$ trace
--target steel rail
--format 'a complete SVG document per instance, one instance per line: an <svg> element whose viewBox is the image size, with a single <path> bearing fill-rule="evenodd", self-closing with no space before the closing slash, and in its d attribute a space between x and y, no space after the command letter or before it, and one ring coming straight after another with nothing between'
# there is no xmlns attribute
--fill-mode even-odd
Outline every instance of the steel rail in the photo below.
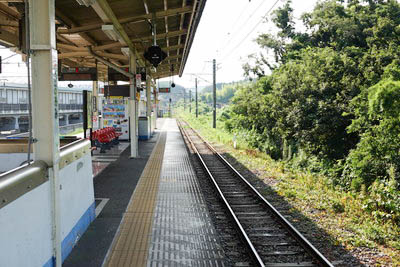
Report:
<svg viewBox="0 0 400 267"><path fill-rule="evenodd" d="M290 222L271 204L236 170L221 154L216 151L214 147L201 136L198 131L189 126L212 152L216 156L220 159L222 163L226 166L244 182L253 193L255 193L264 204L271 212L271 213L285 229L289 232L292 237L296 239L303 248L317 261L320 266L334 267L334 265L323 256L321 252L310 243ZM189 125L186 121L185 124Z"/></svg>
<svg viewBox="0 0 400 267"><path fill-rule="evenodd" d="M218 192L219 196L223 202L226 208L229 212L229 214L235 222L235 226L237 227L242 239L248 248L254 261L258 266L265 267L265 265L262 260L244 229L236 215L223 194L214 177L211 173L205 162L184 128L182 126L180 122L178 122L179 128L182 134L186 137L199 160L203 169L204 169L210 179Z"/></svg>

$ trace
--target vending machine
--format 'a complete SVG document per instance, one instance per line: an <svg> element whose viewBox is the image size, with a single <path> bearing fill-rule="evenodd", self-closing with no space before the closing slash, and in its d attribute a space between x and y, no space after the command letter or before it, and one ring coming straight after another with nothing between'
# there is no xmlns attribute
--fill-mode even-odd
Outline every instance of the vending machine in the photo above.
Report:
<svg viewBox="0 0 400 267"><path fill-rule="evenodd" d="M128 99L121 96L111 96L103 98L102 107L103 111L102 115L103 127L114 127L117 131L123 134L118 138L121 140L129 140L129 126L128 103Z"/></svg>

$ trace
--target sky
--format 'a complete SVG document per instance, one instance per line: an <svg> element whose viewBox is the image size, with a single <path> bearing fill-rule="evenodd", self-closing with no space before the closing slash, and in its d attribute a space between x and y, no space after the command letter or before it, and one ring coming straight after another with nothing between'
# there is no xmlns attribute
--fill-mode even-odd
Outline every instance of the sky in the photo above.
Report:
<svg viewBox="0 0 400 267"><path fill-rule="evenodd" d="M254 41L260 33L272 33L276 30L270 19L271 12L267 17L270 21L265 24L265 18L267 13L273 6L276 0L208 0L199 25L182 78L175 77L174 81L186 87L194 87L194 74L200 74L204 73L207 75L199 75L200 86L205 86L212 83L212 59L215 58L218 66L216 77L217 82L228 82L242 80L244 79L242 66L246 61L248 54L256 53L261 50ZM299 18L305 12L311 11L318 0L292 0L292 6L294 10L294 17ZM272 10L284 5L286 1L279 0Z"/></svg>
<svg viewBox="0 0 400 267"><path fill-rule="evenodd" d="M174 82L188 88L194 87L194 77L198 76L199 87L210 85L212 82L212 60L215 59L218 67L216 76L217 82L228 82L242 80L244 79L242 66L246 61L247 55L258 52L261 50L253 40L262 33L273 33L275 30L271 22L265 22L265 17L270 18L270 14L266 15L270 9L274 10L278 7L284 5L285 1L281 0L274 6L275 0L208 0L198 27L185 69L182 77L174 76ZM9 83L27 83L26 67L20 56L7 49L0 47L0 55L3 59L2 72L0 75L0 84ZM299 18L303 12L311 11L318 0L292 0L292 6L294 10L294 17ZM60 82L59 85L66 86L68 82ZM168 81L173 79L169 77L161 80Z"/></svg>

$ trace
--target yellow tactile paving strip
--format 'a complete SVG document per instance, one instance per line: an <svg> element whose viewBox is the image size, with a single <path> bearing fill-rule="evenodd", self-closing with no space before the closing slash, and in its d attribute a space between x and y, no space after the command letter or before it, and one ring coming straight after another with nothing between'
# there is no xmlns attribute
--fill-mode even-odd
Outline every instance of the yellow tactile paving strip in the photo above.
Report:
<svg viewBox="0 0 400 267"><path fill-rule="evenodd" d="M159 180L161 172L166 140L167 132L162 132L158 141L147 163L129 203L110 253L105 265L110 267L119 266L117 267L130 266L146 266L148 255L153 219L159 184Z"/></svg>

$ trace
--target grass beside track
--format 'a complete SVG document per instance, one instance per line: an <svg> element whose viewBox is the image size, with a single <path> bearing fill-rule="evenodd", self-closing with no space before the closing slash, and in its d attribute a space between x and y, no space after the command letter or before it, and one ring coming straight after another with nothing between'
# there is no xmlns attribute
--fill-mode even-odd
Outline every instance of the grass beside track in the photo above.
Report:
<svg viewBox="0 0 400 267"><path fill-rule="evenodd" d="M207 140L214 144L223 145L223 150L233 156L238 161L256 174L261 179L268 182L278 194L282 196L296 209L312 220L321 228L331 235L333 242L343 245L346 249L355 251L359 248L370 248L374 250L374 266L400 266L400 226L391 220L378 220L370 213L365 211L362 207L369 195L351 192L346 192L337 187L332 186L328 178L317 174L287 169L284 161L275 161L265 154L249 147L244 140L236 137L237 147L233 148L233 135L223 129L222 123L217 124L217 129L212 128L211 116L201 116L197 118L192 114L180 111L179 116L185 120Z"/></svg>

